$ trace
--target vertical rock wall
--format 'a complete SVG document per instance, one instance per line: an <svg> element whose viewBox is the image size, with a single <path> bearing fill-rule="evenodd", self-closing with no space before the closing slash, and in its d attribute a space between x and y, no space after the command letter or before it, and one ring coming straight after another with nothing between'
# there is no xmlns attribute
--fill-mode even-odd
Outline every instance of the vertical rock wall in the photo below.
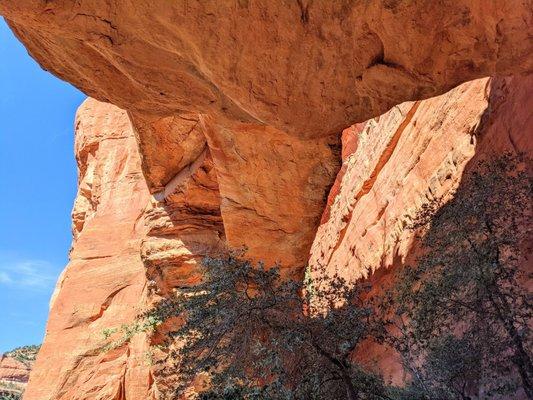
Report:
<svg viewBox="0 0 533 400"><path fill-rule="evenodd" d="M533 103L527 91L533 89L533 78L510 78L482 79L466 83L443 95L423 101L403 103L381 116L345 130L343 137L345 150L343 165L325 211L311 251L310 264L316 268L321 266L331 272L335 271L352 280L366 277L380 268L391 266L407 257L412 244L413 234L405 228L423 204L434 198L450 195L460 183L465 169L473 159L507 151L531 152L531 110Z"/></svg>
<svg viewBox="0 0 533 400"><path fill-rule="evenodd" d="M110 348L103 331L134 323L138 315L157 300L171 295L175 289L195 284L201 276L197 264L204 255L223 253L227 241L233 246L252 243L254 252L268 261L284 260L289 266L305 262L294 241L303 242L314 235L314 214L308 219L299 210L316 208L324 199L323 188L329 187L336 167L319 162L339 152L335 141L327 140L288 144L282 133L264 128L242 125L231 132L213 131L217 126L197 118L175 121L138 119L113 106L90 99L79 110L76 121L76 153L79 169L79 188L72 215L74 241L70 261L54 292L45 342L38 358L25 399L30 400L148 399L157 397L157 386L173 382L162 369L150 365L150 332L140 332L121 342L120 332L111 338L119 342ZM450 196L475 159L507 151L532 151L529 89L533 88L533 79L515 77L471 81L437 98L397 105L386 114L344 130L342 137L342 166L333 185L310 254L310 265L314 273L339 273L352 281L375 274L382 275L408 258L414 241L406 226L423 204L435 197ZM371 344L361 351L361 359L377 363L390 379L402 379L394 357ZM167 133L167 144L161 144L154 133L163 130ZM239 129L253 130L254 136L239 135ZM330 155L312 158L317 152L325 152ZM231 144L239 140L238 151ZM301 201L311 202L301 209ZM177 157L164 157L165 151Z"/></svg>
<svg viewBox="0 0 533 400"><path fill-rule="evenodd" d="M27 390L25 400L157 399L157 386L173 382L160 367L151 366L150 332L141 332L121 341L120 326L134 324L138 315L157 300L171 295L178 288L195 284L201 276L197 265L202 256L224 252L227 245L252 244L254 253L269 262L283 260L290 266L306 262L300 255L307 250L298 247L314 237L316 208L323 202L336 168L335 163L323 164L321 160L334 159L339 150L336 140L288 141L284 134L271 128L242 125L229 132L200 117L183 119L139 118L113 106L90 99L79 109L76 121L76 154L79 170L79 188L72 215L74 241L70 261L54 292L46 337ZM462 85L441 96L427 100L400 104L381 116L346 129L342 136L342 165L332 188L311 250L309 263L314 273L339 273L352 281L373 275L382 275L409 257L414 238L406 226L423 204L433 198L451 195L476 159L507 151L532 151L529 91L533 88L533 78L480 79ZM361 359L377 363L389 379L401 380L401 373L392 355L370 344L361 351ZM104 337L105 329L120 329L111 339L119 342L111 347ZM302 210L313 210L309 219ZM157 133L166 132L164 143ZM254 135L238 134L241 129Z"/></svg>
<svg viewBox="0 0 533 400"><path fill-rule="evenodd" d="M221 211L228 244L231 248L245 249L245 256L254 261L262 261L269 265L279 263L286 276L303 277L303 271L308 259L309 252L329 190L339 169L340 141L337 135L314 139L302 139L268 126L255 124L234 124L230 127L223 126L207 116L202 117L208 144L213 157L220 187Z"/></svg>
<svg viewBox="0 0 533 400"><path fill-rule="evenodd" d="M79 109L76 119L76 152L79 174L79 188L73 211L73 224L74 240L68 265L62 274L51 302L51 309L44 342L31 376L25 400L75 400L114 399L148 400L152 381L149 370L145 365L145 354L148 349L146 340L140 335L110 351L104 351L104 330L130 323L142 309L146 301L147 285L144 266L139 257L141 241L146 232L142 219L149 195L141 170L136 142L126 113L114 106L88 99Z"/></svg>
<svg viewBox="0 0 533 400"><path fill-rule="evenodd" d="M385 114L347 129L343 133L343 164L332 190L311 250L309 265L313 276L338 274L352 282L364 278L370 279L377 294L387 282L394 268L415 260L416 242L413 231L406 228L424 203L436 198L450 198L479 160L496 156L505 152L524 153L533 157L532 100L533 77L510 77L478 80L466 83L441 96L423 101L405 103L395 107ZM358 358L372 367L376 366L387 378L399 384L404 378L403 371L395 354L389 349L366 342L358 351Z"/></svg>

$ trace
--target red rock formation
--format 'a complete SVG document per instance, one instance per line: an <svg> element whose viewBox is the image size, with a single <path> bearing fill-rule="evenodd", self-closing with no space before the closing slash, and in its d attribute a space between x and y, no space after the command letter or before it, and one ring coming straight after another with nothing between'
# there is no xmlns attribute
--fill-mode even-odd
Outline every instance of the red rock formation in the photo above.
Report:
<svg viewBox="0 0 533 400"><path fill-rule="evenodd" d="M288 147L285 137L279 142L265 128L247 127L259 130L260 146L249 146L244 154L239 154L227 143L211 143L215 165L207 148L194 160L181 163L182 170L152 186L156 196L151 199L141 174L141 162L137 153L132 127L124 111L89 99L79 111L77 121L76 152L79 164L79 191L73 212L73 230L76 239L69 264L54 296L45 343L33 374L26 399L91 399L97 396L108 399L146 399L156 395L157 390L153 383L168 384L161 369L151 370L145 361L149 350L149 340L143 331L117 348L104 350L103 330L131 323L144 307L162 296L169 296L175 288L193 284L199 280L198 260L204 255L223 250L226 230L234 239L252 232L259 238L270 234L267 216L248 216L231 203L225 208L225 197L219 191L219 181L226 192L260 205L255 194L270 184L281 188L272 202L289 201L289 209L299 210L288 184L296 182L305 187L304 182L316 176L316 166L299 141ZM403 225L429 197L445 195L460 183L461 176L470 159L507 149L532 150L528 135L531 79L510 78L469 82L440 97L419 102L402 104L382 116L346 130L343 135L343 166L334 186L311 252L311 265L324 265L326 272L337 271L352 280L382 267L393 265L408 255L413 238ZM310 168L296 181L295 175L283 176L283 170L276 171L280 184L267 176L256 175L257 185L248 190L231 184L241 177L228 166L236 166L235 171L243 171L248 153L257 159L265 159L262 169L268 168L269 155L278 159L307 158ZM370 346L364 353L369 362L379 355L383 372L397 380L400 372L390 356ZM244 226L239 232L233 232L223 225L225 214ZM286 258L291 256L290 232L288 228L276 241L288 237ZM317 149L335 150L324 141ZM259 251L270 254L271 248L258 246ZM267 203L266 210L277 210ZM208 130L208 142L213 140Z"/></svg>
<svg viewBox="0 0 533 400"><path fill-rule="evenodd" d="M151 287L156 295L169 295L174 288L192 285L198 282L201 275L198 269L198 263L204 256L222 252L225 245L224 231L220 209L220 197L217 180L210 155L206 153L195 168L185 168L180 174L173 191L160 201L153 199L146 209L145 221L148 231L141 248L142 258L146 268Z"/></svg>
<svg viewBox="0 0 533 400"><path fill-rule="evenodd" d="M33 0L3 0L0 4L0 14L4 15L31 53L46 69L71 82L93 97L110 102L130 111L166 116L187 113L207 113L242 121L271 125L282 131L308 137L340 132L345 127L383 113L396 104L440 94L463 82L489 75L532 72L531 2L516 0L420 0L416 1L380 0L366 1L248 0L193 2L160 0L132 5L130 1L91 0L82 2Z"/></svg>
<svg viewBox="0 0 533 400"><path fill-rule="evenodd" d="M148 346L142 334L107 353L101 349L105 345L103 330L130 323L141 310L146 299L147 286L144 267L139 256L141 240L146 231L142 221L143 212L148 200L148 191L141 171L136 142L126 113L116 107L89 99L81 106L76 119L76 153L79 171L79 189L73 211L73 229L75 237L69 263L58 282L52 302L45 340L32 373L25 399L33 400L132 399L147 400L152 381L148 369L143 366Z"/></svg>
<svg viewBox="0 0 533 400"><path fill-rule="evenodd" d="M161 190L188 163L192 163L203 153L204 139L194 115L206 113L218 128L208 130L208 145L219 160L214 165L219 177L225 233L231 246L248 246L250 258L281 261L287 266L305 261L338 161L324 136L338 133L351 124L381 114L397 103L437 95L464 81L491 74L531 73L531 5L524 1L482 0L400 2L395 0L314 2L306 1L153 2L132 7L130 2L95 0L80 2L32 0L5 0L0 3L0 12L41 65L100 100L109 101L129 111L135 125L145 174L151 192ZM249 148L257 143L264 147L264 155ZM289 187L277 176L286 176L295 182ZM253 168L262 168L261 181ZM224 145L222 152L212 146ZM288 148L299 149L293 155ZM246 162L236 154L245 155Z"/></svg>
<svg viewBox="0 0 533 400"><path fill-rule="evenodd" d="M9 355L2 355L0 358L0 379L2 382L7 381L11 381L15 382L26 383L29 377L29 373L31 369L31 365L26 364Z"/></svg>
<svg viewBox="0 0 533 400"><path fill-rule="evenodd" d="M71 258L54 295L45 343L32 377L26 399L148 399L157 392L149 367L141 361L148 350L149 338L143 333L106 352L100 335L104 329L131 322L150 303L200 279L199 258L222 250L227 242L231 247L247 247L249 258L282 263L289 275L299 274L311 250L311 266L324 266L326 273L336 270L354 280L408 256L412 240L404 225L428 198L452 192L470 159L504 148L527 148L530 78L473 81L437 98L421 100L444 92L465 81L490 75L532 73L531 2L499 0L339 1L268 1L146 2L133 6L129 1L2 0L0 11L33 56L47 69L100 100L110 101L128 112L89 99L78 115L76 150L79 163L79 190L73 213L74 244ZM377 117L343 131L343 162L339 175L339 138L335 136L350 124Z"/></svg>
<svg viewBox="0 0 533 400"><path fill-rule="evenodd" d="M344 131L344 143L358 143L345 158L336 186L311 250L310 267L314 274L332 275L337 273L352 282L378 271L372 279L377 291L390 268L413 259L414 232L406 227L424 204L435 198L451 196L462 180L478 160L507 152L524 152L533 157L531 108L533 104L530 94L533 89L533 77L482 79L466 83L441 96L423 101L399 105L380 117L368 121L364 127ZM395 356L391 351L368 343L359 353L359 358L370 366L378 365L386 377L398 383L403 380L403 373Z"/></svg>
<svg viewBox="0 0 533 400"><path fill-rule="evenodd" d="M24 362L9 354L0 355L0 395L5 393L16 394L21 394L24 390L28 381L33 362Z"/></svg>
<svg viewBox="0 0 533 400"><path fill-rule="evenodd" d="M279 262L288 275L298 275L306 264L310 247L315 234L327 195L339 167L340 144L335 136L316 139L300 139L270 127L254 124L235 124L230 128L220 126L204 115L202 118L210 150L214 160L220 187L221 209L227 241L230 247L247 249L245 255L255 261L264 261L268 266Z"/></svg>
<svg viewBox="0 0 533 400"><path fill-rule="evenodd" d="M441 96L423 101L399 105L380 117L368 121L363 129L346 129L344 142L357 142L357 147L344 160L338 183L315 239L310 260L312 266L324 266L327 270L336 271L352 280L367 276L380 267L389 266L402 259L409 253L413 233L404 228L424 203L433 198L445 196L459 185L464 169L472 159L509 150L531 152L531 116L529 111L533 105L529 95L533 85L533 78L480 79L466 83Z"/></svg>
<svg viewBox="0 0 533 400"><path fill-rule="evenodd" d="M25 399L91 400L96 398L122 400L147 400L157 395L156 381L165 383L157 376L153 377L149 359L155 356L165 358L164 354L152 354L150 331L142 329L130 336L125 330L139 327L139 315L161 297L170 296L175 288L196 283L200 277L198 262L203 256L221 251L225 247L217 179L207 147L193 162L181 162L173 177L158 175L156 167L147 180L155 196L151 196L140 166L155 165L158 154L151 148L141 163L135 136L136 129L150 129L144 120L134 128L126 112L108 104L89 99L79 109L76 120L76 154L79 170L79 188L72 214L74 239L70 262L57 285L52 301L46 337ZM188 120L180 120L181 125L172 121L166 127L173 132L193 132L187 129ZM161 158L159 162L171 167L177 158ZM111 337L106 339L105 331L111 331Z"/></svg>

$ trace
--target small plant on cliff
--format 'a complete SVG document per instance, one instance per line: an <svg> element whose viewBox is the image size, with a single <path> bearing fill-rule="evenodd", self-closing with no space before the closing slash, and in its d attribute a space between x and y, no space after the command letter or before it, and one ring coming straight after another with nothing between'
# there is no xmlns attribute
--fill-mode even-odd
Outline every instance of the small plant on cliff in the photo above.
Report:
<svg viewBox="0 0 533 400"><path fill-rule="evenodd" d="M134 336L140 333L148 333L153 332L162 321L151 315L141 315L130 324L122 324L119 328L115 327L111 328L105 328L102 332L103 339L106 343L101 346L101 351L107 351L118 348L130 342Z"/></svg>
<svg viewBox="0 0 533 400"><path fill-rule="evenodd" d="M516 396L522 390L529 399L533 399L532 337L530 328L532 321L531 294L524 288L532 274L527 269L527 257L531 255L533 211L532 202L533 186L530 172L531 160L518 156L506 154L496 160L481 162L463 182L452 200L445 204L438 200L432 202L420 212L411 228L422 231L422 255L415 264L403 269L396 285L385 302L385 308L394 309L386 339L402 353L405 365L413 377L413 389L428 399L486 399Z"/></svg>
<svg viewBox="0 0 533 400"><path fill-rule="evenodd" d="M174 343L179 344L169 357L176 362L166 373L179 373L183 383L169 398L180 398L191 382L203 374L206 382L198 397L205 400L212 399L387 399L387 389L380 378L364 370L351 357L356 346L369 335L371 310L361 303L362 287L350 288L341 277L304 283L280 279L279 268L267 268L230 257L223 259L204 259L205 277L201 284L191 289L181 290L176 299L162 302L150 314L161 320L183 315L183 325L171 334ZM312 302L318 305L312 311Z"/></svg>

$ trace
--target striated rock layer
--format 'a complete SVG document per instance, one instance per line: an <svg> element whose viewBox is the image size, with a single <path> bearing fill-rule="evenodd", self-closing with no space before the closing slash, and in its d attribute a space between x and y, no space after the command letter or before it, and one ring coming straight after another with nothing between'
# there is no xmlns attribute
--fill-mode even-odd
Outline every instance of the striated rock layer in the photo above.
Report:
<svg viewBox="0 0 533 400"><path fill-rule="evenodd" d="M0 355L0 396L18 395L19 396L23 393L29 379L30 372L34 363L33 359L30 360L22 358L11 352Z"/></svg>

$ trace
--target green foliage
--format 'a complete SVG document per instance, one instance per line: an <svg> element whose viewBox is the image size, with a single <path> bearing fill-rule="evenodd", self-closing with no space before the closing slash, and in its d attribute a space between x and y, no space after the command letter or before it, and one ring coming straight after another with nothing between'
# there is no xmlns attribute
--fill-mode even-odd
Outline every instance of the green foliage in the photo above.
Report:
<svg viewBox="0 0 533 400"><path fill-rule="evenodd" d="M199 395L199 399L307 399L387 399L387 389L380 378L364 370L352 360L351 355L358 344L371 333L371 310L361 303L363 288L357 286L350 288L342 278L306 280L305 284L298 282L281 280L278 267L270 268L229 257L225 259L204 259L204 281L194 288L181 290L175 300L162 302L149 315L161 320L174 316L184 316L184 324L171 335L174 343L180 343L179 349L170 355L175 362L174 368L166 369L166 373L179 373L183 384L168 398L179 398L193 379L203 372L210 378L208 389ZM330 310L327 314L319 309Z"/></svg>
<svg viewBox="0 0 533 400"><path fill-rule="evenodd" d="M405 366L413 375L413 389L429 399L487 399L518 395L523 390L529 399L533 398L532 336L530 328L532 320L531 296L523 285L532 275L522 268L531 249L533 183L527 169L532 161L523 157L506 154L495 160L478 164L472 174L462 182L453 200L444 204L439 199L426 206L415 220L411 228L422 230L423 254L413 266L403 269L396 286L382 304L384 309L392 307L394 311L386 339L402 354Z"/></svg>
<svg viewBox="0 0 533 400"><path fill-rule="evenodd" d="M102 347L102 351L107 351L118 348L129 342L135 334L153 332L162 321L153 315L146 315L136 319L133 323L120 325L120 328L107 328L102 331L103 339L108 342ZM118 332L119 336L113 340L108 340L114 337Z"/></svg>
<svg viewBox="0 0 533 400"><path fill-rule="evenodd" d="M11 357L19 361L28 365L34 362L40 349L40 345L30 345L16 348L4 354L6 356Z"/></svg>
<svg viewBox="0 0 533 400"><path fill-rule="evenodd" d="M17 383L9 381L0 381L0 400L21 400L23 393L23 386Z"/></svg>
<svg viewBox="0 0 533 400"><path fill-rule="evenodd" d="M40 345L31 345L27 346L19 347L3 354L3 356L10 357L30 367L35 361L38 353L40 349ZM7 381L0 381L0 400L21 400L23 393L23 385L17 382Z"/></svg>
<svg viewBox="0 0 533 400"><path fill-rule="evenodd" d="M533 399L533 371L531 359L531 297L523 284L533 277L523 268L532 245L533 187L530 171L531 160L507 154L495 160L482 162L464 179L452 200L446 203L438 199L425 206L410 227L421 234L422 254L413 265L402 269L391 291L371 305L366 288L362 284L350 285L338 275L327 279L319 272L307 273L303 282L281 280L279 267L267 268L231 257L204 260L204 279L198 286L179 289L175 298L164 300L140 319L139 326L122 329L126 338L143 329L153 329L169 318L178 316L183 323L168 337L166 365L161 374L178 377L180 385L165 398L178 399L200 377L206 378L197 398L204 400L319 400L323 399L374 400L463 400L513 398L523 394ZM386 386L380 377L362 368L352 357L360 342L369 338L381 340L398 351L413 380L404 388ZM106 338L117 332L108 331Z"/></svg>

